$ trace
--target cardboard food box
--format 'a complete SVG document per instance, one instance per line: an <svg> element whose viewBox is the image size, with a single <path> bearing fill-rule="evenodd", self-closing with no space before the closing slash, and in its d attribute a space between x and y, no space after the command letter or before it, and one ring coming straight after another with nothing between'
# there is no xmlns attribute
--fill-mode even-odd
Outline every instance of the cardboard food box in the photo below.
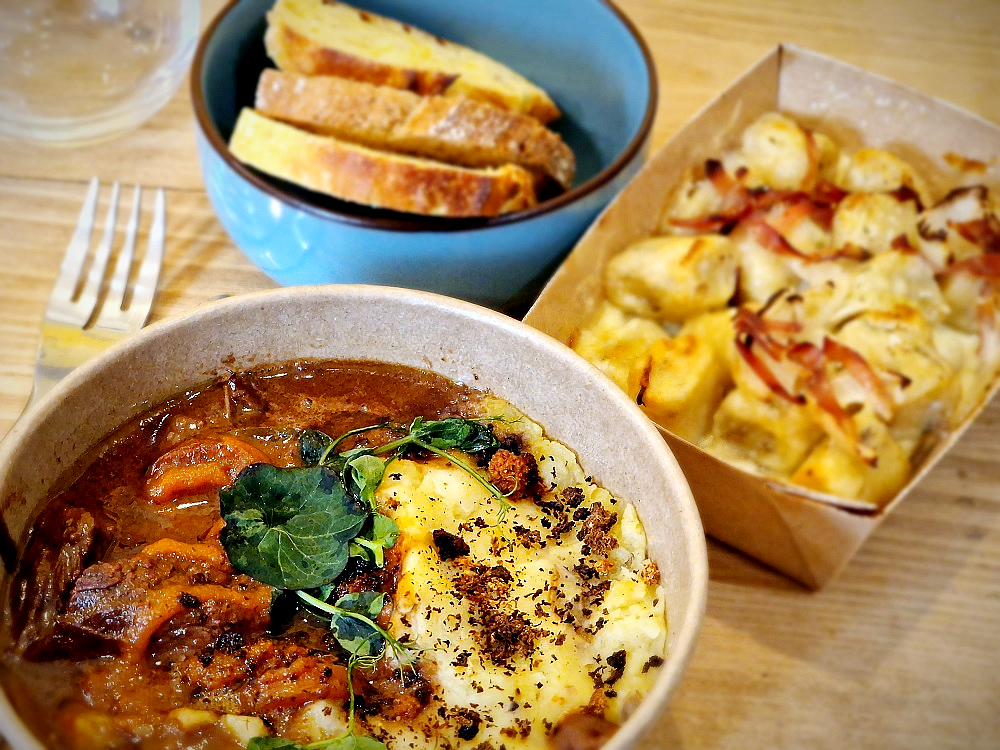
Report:
<svg viewBox="0 0 1000 750"><path fill-rule="evenodd" d="M960 184L986 184L992 192L1000 189L1000 128L950 105L851 66L796 46L782 45L774 49L704 109L652 158L592 225L554 275L526 316L524 321L566 343L603 299L602 271L608 259L635 240L655 233L667 197L683 180L688 169L736 145L744 128L764 112L779 111L831 137L843 150L852 151L864 146L883 148L910 162L938 198ZM742 471L661 428L693 488L707 533L814 589L831 582L883 519L899 503L961 435L997 389L996 383L970 417L929 453L900 492L877 510Z"/></svg>

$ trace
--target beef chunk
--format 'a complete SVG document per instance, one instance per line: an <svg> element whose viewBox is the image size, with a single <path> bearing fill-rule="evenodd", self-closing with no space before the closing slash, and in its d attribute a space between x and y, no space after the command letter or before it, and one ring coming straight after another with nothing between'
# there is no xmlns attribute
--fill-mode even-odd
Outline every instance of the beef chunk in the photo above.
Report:
<svg viewBox="0 0 1000 750"><path fill-rule="evenodd" d="M346 669L333 654L314 651L293 643L263 638L247 644L233 635L234 631L225 631L211 647L177 665L177 672L184 682L194 688L202 704L213 709L229 710L235 702L240 711L266 716L322 699L343 700L349 696Z"/></svg>
<svg viewBox="0 0 1000 750"><path fill-rule="evenodd" d="M183 618L187 629L195 626L203 633L218 633L240 623L252 628L266 626L271 597L270 588L232 570L220 544L213 542L188 544L162 538L128 557L89 566L76 580L65 611L58 623L63 633L98 640L101 644L94 654L118 655L136 662L145 657L152 638L163 628L168 629L175 618Z"/></svg>
<svg viewBox="0 0 1000 750"><path fill-rule="evenodd" d="M233 425L252 424L262 415L266 414L269 407L265 398L254 382L252 375L241 373L232 373L224 385L224 412L226 416Z"/></svg>
<svg viewBox="0 0 1000 750"><path fill-rule="evenodd" d="M96 520L90 512L76 507L65 506L57 512L46 514L40 524L33 530L11 589L13 626L17 639L17 650L30 660L38 660L69 657L74 655L70 644L60 642L54 632L58 617L64 608L74 581L95 554L101 537Z"/></svg>

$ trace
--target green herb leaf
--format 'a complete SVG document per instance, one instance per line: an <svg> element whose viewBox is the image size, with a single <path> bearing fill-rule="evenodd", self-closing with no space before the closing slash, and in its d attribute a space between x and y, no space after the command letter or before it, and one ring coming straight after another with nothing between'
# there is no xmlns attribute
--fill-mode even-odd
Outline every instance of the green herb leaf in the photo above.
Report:
<svg viewBox="0 0 1000 750"><path fill-rule="evenodd" d="M349 556L349 542L357 535L370 514L368 508L360 507L350 498L336 472L326 467L280 468L264 464L254 464L243 470L232 484L220 491L221 511L226 524L222 532L221 539L233 568L276 588L302 589L319 587L333 580L343 571Z"/></svg>
<svg viewBox="0 0 1000 750"><path fill-rule="evenodd" d="M247 750L388 750L385 744L369 736L361 736L351 733L337 738L315 742L304 745L279 737L259 737L251 739L247 746Z"/></svg>
<svg viewBox="0 0 1000 750"><path fill-rule="evenodd" d="M327 744L323 746L323 750L388 750L385 744L369 736L351 734L334 740L334 744ZM311 746L309 750L314 750Z"/></svg>
<svg viewBox="0 0 1000 750"><path fill-rule="evenodd" d="M319 587L316 593L317 598L318 598L325 602L328 601L331 595L336 588L336 583L330 583L323 586Z"/></svg>
<svg viewBox="0 0 1000 750"><path fill-rule="evenodd" d="M301 433L299 447L300 458L304 466L319 466L328 450L333 444L333 440L328 435L321 431L317 430L306 430Z"/></svg>
<svg viewBox="0 0 1000 750"><path fill-rule="evenodd" d="M383 477L386 462L367 452L349 459L344 468L344 482L349 492L356 497L366 503L374 510L376 509L375 493Z"/></svg>
<svg viewBox="0 0 1000 750"><path fill-rule="evenodd" d="M491 427L486 424L460 418L450 418L438 421L425 422L419 417L412 422L408 433L415 439L439 449L456 449L469 453L476 453L499 447L499 444Z"/></svg>
<svg viewBox="0 0 1000 750"><path fill-rule="evenodd" d="M378 567L383 567L385 563L384 550L393 547L399 537L399 530L397 524L387 516L377 512L373 514L371 533L359 535L352 541L351 550L351 556L366 556Z"/></svg>
<svg viewBox="0 0 1000 750"><path fill-rule="evenodd" d="M331 614L330 630L341 646L353 656L359 658L381 656L385 650L386 642L382 635L382 631L374 622L384 606L385 594L373 592L359 592L344 595L333 606L340 611Z"/></svg>
<svg viewBox="0 0 1000 750"><path fill-rule="evenodd" d="M356 662L370 665L390 652L403 665L411 665L421 649L412 644L398 640L376 623L376 619L382 607L384 594L373 592L362 592L346 595L333 604L321 600L306 591L297 591L297 595L309 610L331 619L331 631L344 648L351 653L349 671ZM373 633L383 640L380 647ZM353 619L356 623L349 623L344 621Z"/></svg>
<svg viewBox="0 0 1000 750"><path fill-rule="evenodd" d="M336 601L334 605L350 613L359 614L372 619L376 618L381 612L385 603L385 593L363 591L346 594Z"/></svg>
<svg viewBox="0 0 1000 750"><path fill-rule="evenodd" d="M252 738L247 745L247 750L303 750L302 746L290 740L278 737L269 737L264 736Z"/></svg>

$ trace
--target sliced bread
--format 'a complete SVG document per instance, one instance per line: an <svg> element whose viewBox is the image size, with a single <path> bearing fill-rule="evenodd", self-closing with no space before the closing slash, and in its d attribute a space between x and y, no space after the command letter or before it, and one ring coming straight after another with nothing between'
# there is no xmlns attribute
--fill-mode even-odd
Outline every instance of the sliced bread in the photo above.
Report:
<svg viewBox="0 0 1000 750"><path fill-rule="evenodd" d="M510 164L495 168L473 169L385 151L379 151L330 136L316 134L264 116L246 107L240 113L229 143L231 153L236 159L265 173L350 202L411 213L449 217L493 216L532 207L537 201L534 176L527 169Z"/></svg>
<svg viewBox="0 0 1000 750"><path fill-rule="evenodd" d="M261 114L311 130L371 147L435 159L468 167L493 167L512 162L528 169L540 177L552 179L563 189L570 188L576 167L573 153L558 135L530 116L498 108L488 103L461 97L422 96L409 91L331 76L309 76L266 68L261 75L256 94L255 109Z"/></svg>
<svg viewBox="0 0 1000 750"><path fill-rule="evenodd" d="M310 75L332 75L410 90L419 94L461 96L488 101L498 106L529 115L546 124L561 114L546 92L523 76L485 54L435 36L407 24L332 0L278 0L267 14L266 52L280 69Z"/></svg>

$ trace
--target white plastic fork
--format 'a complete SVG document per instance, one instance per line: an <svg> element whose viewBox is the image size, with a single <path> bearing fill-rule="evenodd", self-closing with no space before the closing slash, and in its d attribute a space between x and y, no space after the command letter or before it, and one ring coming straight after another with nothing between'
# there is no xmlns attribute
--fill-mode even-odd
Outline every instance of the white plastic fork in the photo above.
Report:
<svg viewBox="0 0 1000 750"><path fill-rule="evenodd" d="M113 184L102 237L91 255L91 237L98 201L99 181L96 177L91 180L75 231L65 254L44 315L29 407L39 400L70 371L114 342L141 328L148 318L154 299L163 258L166 224L165 196L162 187L156 191L147 249L138 268L133 272L142 197L141 188L137 185L134 190L131 212L113 270L109 278L107 271L113 248L119 195L119 183Z"/></svg>

